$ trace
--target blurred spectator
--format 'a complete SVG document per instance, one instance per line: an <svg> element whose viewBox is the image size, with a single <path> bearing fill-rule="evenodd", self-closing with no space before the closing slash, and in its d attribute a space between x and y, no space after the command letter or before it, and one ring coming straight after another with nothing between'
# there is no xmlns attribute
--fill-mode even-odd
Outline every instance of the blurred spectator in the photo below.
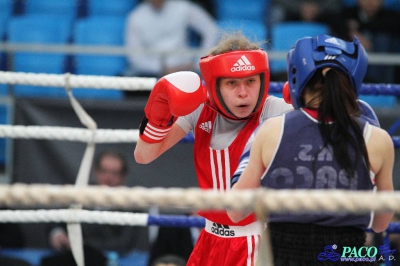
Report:
<svg viewBox="0 0 400 266"><path fill-rule="evenodd" d="M216 18L215 6L214 1L216 0L190 0L193 2L199 5L205 9L212 17Z"/></svg>
<svg viewBox="0 0 400 266"><path fill-rule="evenodd" d="M96 224L82 223L82 232L84 244L85 266L100 266L105 265L106 261L105 251L117 251L122 256L133 250L148 250L148 243L142 239L148 240L148 231L146 227L140 227L113 225ZM114 187L125 185L128 174L128 167L124 156L117 152L111 151L107 151L99 154L95 161L93 174L94 178L94 184L98 185ZM50 246L61 253L54 256L45 257L42 261L42 266L54 266L52 265L63 266L76 265L70 248L70 244L67 233L64 227L56 226L51 231L49 238Z"/></svg>
<svg viewBox="0 0 400 266"><path fill-rule="evenodd" d="M368 52L396 53L400 53L400 26L400 13L383 8L384 0L357 0L356 6L346 8L341 12L330 15L323 18L331 27L333 35L346 40L351 40L355 34ZM364 82L373 83L393 83L396 81L395 76L395 67L391 66L386 66L370 65Z"/></svg>
<svg viewBox="0 0 400 266"><path fill-rule="evenodd" d="M156 265L157 258L159 258L168 255L172 255L177 256L187 261L194 247L193 240L190 228L170 227L159 227L157 237L154 243L152 243L151 248L149 254L148 266L152 266Z"/></svg>
<svg viewBox="0 0 400 266"><path fill-rule="evenodd" d="M157 258L151 266L185 266L186 264L186 260L176 255L169 254Z"/></svg>
<svg viewBox="0 0 400 266"><path fill-rule="evenodd" d="M328 12L338 12L342 9L342 5L341 1L337 0L327 0L323 1L311 0L273 0L271 16L271 23L275 23L285 21L297 21L314 22L318 21L320 17L324 14Z"/></svg>
<svg viewBox="0 0 400 266"><path fill-rule="evenodd" d="M190 47L190 29L200 36L200 49L208 49L215 45L218 39L218 27L215 20L205 9L194 3L186 0L144 0L128 15L125 36L125 43L127 50L133 53L128 58L130 68L125 75L136 76L143 76L160 77L166 74L182 70L187 70L198 71L198 56L179 54L175 53L181 51ZM154 53L139 55L134 53L142 49L151 49L158 52L165 52L163 56L152 54ZM175 52L174 55L169 55L170 52Z"/></svg>
<svg viewBox="0 0 400 266"><path fill-rule="evenodd" d="M25 247L25 238L22 230L19 224L15 223L0 223L0 249L7 248L21 248ZM0 255L0 265L15 266L31 266L31 264L23 260L18 258L14 258L4 255Z"/></svg>

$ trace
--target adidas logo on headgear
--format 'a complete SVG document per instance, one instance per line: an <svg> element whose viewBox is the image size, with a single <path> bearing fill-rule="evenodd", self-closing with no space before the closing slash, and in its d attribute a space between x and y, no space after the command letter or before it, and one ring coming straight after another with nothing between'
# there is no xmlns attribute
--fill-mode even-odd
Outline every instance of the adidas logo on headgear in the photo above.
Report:
<svg viewBox="0 0 400 266"><path fill-rule="evenodd" d="M208 122L204 122L199 125L200 129L201 129L207 132L208 133L210 133L212 128L211 121L206 121Z"/></svg>
<svg viewBox="0 0 400 266"><path fill-rule="evenodd" d="M254 70L255 70L255 68L247 58L244 54L233 66L231 69L231 72L241 71Z"/></svg>
<svg viewBox="0 0 400 266"><path fill-rule="evenodd" d="M337 40L336 38L332 37L327 39L324 41L330 43L337 45L341 45L340 44Z"/></svg>
<svg viewBox="0 0 400 266"><path fill-rule="evenodd" d="M324 58L324 60L333 60L338 56L332 55L326 55Z"/></svg>

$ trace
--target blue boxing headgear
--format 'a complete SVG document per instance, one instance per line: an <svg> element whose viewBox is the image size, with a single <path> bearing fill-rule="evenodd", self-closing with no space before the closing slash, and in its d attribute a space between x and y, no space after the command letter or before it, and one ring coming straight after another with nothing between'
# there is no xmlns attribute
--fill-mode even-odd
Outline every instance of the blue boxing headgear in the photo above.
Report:
<svg viewBox="0 0 400 266"><path fill-rule="evenodd" d="M347 42L331 36L321 34L316 37L305 37L297 41L294 48L290 50L287 56L287 65L288 79L290 91L290 97L293 105L296 109L300 108L300 96L302 91L317 69L324 68L338 68L345 72L348 76L354 88L357 95L358 94L367 70L368 58L366 51L357 38L354 36L353 42Z"/></svg>

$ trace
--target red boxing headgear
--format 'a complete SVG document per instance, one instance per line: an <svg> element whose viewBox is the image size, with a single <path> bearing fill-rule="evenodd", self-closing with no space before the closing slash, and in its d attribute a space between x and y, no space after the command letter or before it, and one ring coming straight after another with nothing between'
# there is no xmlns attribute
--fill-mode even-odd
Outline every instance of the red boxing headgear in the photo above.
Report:
<svg viewBox="0 0 400 266"><path fill-rule="evenodd" d="M233 51L217 55L211 55L201 58L200 63L200 68L209 96L209 102L208 104L222 115L230 119L239 120L249 118L238 118L227 108L223 100L217 85L217 79L222 77L227 78L243 78L259 74L261 74L261 85L259 97L255 108L251 116L263 108L263 104L268 95L268 91L270 79L269 63L267 53L261 49L256 50L241 50Z"/></svg>

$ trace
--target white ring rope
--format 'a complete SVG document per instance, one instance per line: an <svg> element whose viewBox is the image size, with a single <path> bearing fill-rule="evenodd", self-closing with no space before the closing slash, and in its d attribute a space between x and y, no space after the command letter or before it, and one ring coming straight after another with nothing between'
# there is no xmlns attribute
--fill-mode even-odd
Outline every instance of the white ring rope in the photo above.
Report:
<svg viewBox="0 0 400 266"><path fill-rule="evenodd" d="M52 126L42 126L0 125L0 137L35 139L47 139L56 140L77 141L86 143L92 140L97 143L119 143L138 142L139 130L135 129L131 130L117 129L97 129L94 138L93 135L93 131L89 129Z"/></svg>
<svg viewBox="0 0 400 266"><path fill-rule="evenodd" d="M70 75L69 80L69 85L73 88L110 89L120 89L132 91L135 90L151 90L156 82L157 78L131 77L120 77L85 75L77 75L66 73ZM37 86L64 87L68 84L65 78L65 74L40 74L32 73L14 72L0 71L0 83L9 84L34 85Z"/></svg>
<svg viewBox="0 0 400 266"><path fill-rule="evenodd" d="M100 211L76 209L61 209L59 210L4 210L0 211L0 223L19 222L19 223L46 222L54 222L58 223L62 222L71 223L80 223L103 224L111 224L125 226L148 226L148 213L134 213L110 211Z"/></svg>
<svg viewBox="0 0 400 266"><path fill-rule="evenodd" d="M269 212L289 212L293 213L306 211L313 212L325 211L330 212L341 212L345 211L356 213L375 211L400 211L400 192L382 192L374 193L366 191L354 191L350 193L346 190L268 190L263 188L255 190L232 191L221 193L210 190L204 190L197 188L174 188L112 187L98 186L78 187L69 185L59 186L55 185L25 184L16 184L12 185L0 185L0 204L8 206L21 206L32 207L43 206L68 207L74 204L80 204L85 207L104 207L109 209L118 208L131 209L139 207L159 206L168 208L173 207L182 207L194 210L223 210L227 209L246 210L255 210L258 203Z"/></svg>

